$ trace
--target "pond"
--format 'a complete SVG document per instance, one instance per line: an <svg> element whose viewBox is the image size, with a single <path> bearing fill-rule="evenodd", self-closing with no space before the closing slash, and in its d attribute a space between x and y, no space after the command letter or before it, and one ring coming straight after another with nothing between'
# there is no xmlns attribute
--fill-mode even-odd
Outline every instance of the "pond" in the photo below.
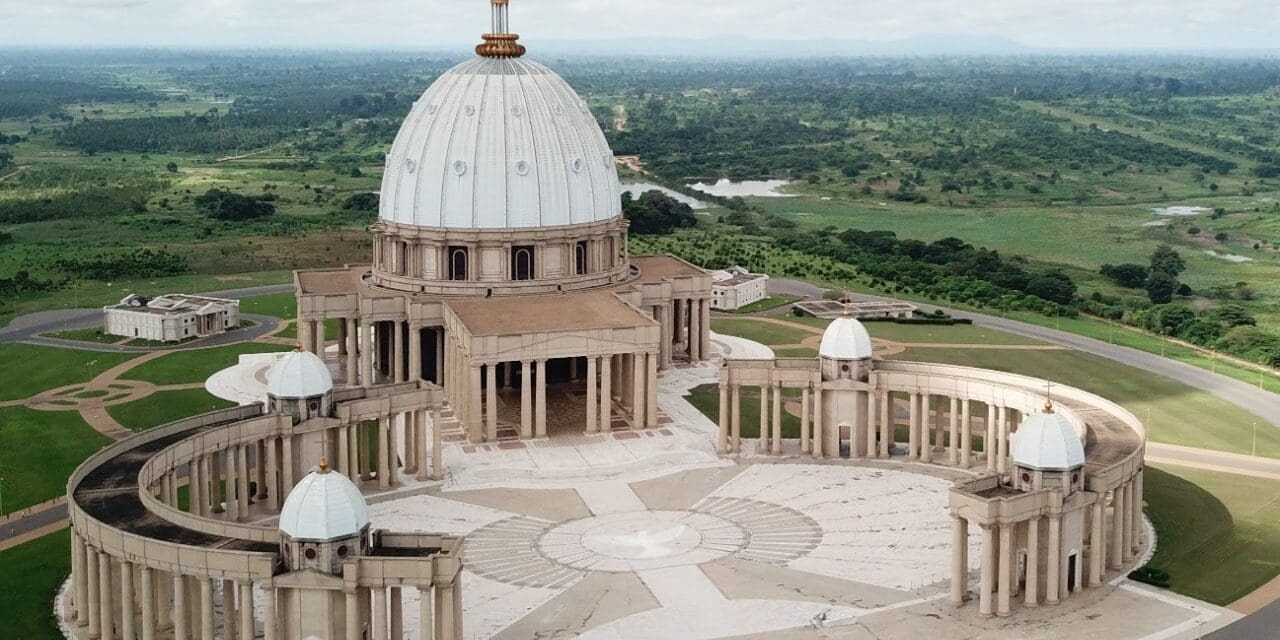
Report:
<svg viewBox="0 0 1280 640"><path fill-rule="evenodd" d="M713 184L709 184L700 182L690 185L691 188L716 196L729 198L737 196L748 197L795 197L794 195L780 192L780 188L791 183L786 180L757 180L735 181L727 179L722 179Z"/></svg>
<svg viewBox="0 0 1280 640"><path fill-rule="evenodd" d="M1253 262L1253 259L1248 257L1231 254L1225 254L1210 250L1206 250L1205 253L1213 257L1234 263L1242 263Z"/></svg>
<svg viewBox="0 0 1280 640"><path fill-rule="evenodd" d="M637 198L643 193L654 190L659 191L672 198L691 207L693 210L702 210L708 207L706 203L689 196L656 184L644 182L629 182L621 184L623 193L629 193L633 198Z"/></svg>
<svg viewBox="0 0 1280 640"><path fill-rule="evenodd" d="M1206 214L1214 212L1209 207L1178 205L1169 207L1153 208L1152 210L1156 215L1167 216L1193 216Z"/></svg>

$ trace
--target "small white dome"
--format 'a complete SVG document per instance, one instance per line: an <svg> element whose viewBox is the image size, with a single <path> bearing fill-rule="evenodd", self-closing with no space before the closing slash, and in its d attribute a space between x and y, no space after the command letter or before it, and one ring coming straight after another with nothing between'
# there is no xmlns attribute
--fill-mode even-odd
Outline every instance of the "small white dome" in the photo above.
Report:
<svg viewBox="0 0 1280 640"><path fill-rule="evenodd" d="M304 477L290 492L283 506L279 521L279 530L293 540L316 542L326 542L360 535L370 523L367 504L358 488L343 474L332 472L323 466Z"/></svg>
<svg viewBox="0 0 1280 640"><path fill-rule="evenodd" d="M612 150L589 107L563 79L543 65L517 58L476 57L442 74L415 104L403 124L387 157L381 193L380 218L391 223L437 228L498 229L547 227L601 222L621 216L621 189Z"/></svg>
<svg viewBox="0 0 1280 640"><path fill-rule="evenodd" d="M1075 429L1065 416L1051 410L1033 414L1024 420L1013 435L1011 455L1016 465L1042 470L1065 471L1083 466L1085 462L1084 447Z"/></svg>
<svg viewBox="0 0 1280 640"><path fill-rule="evenodd" d="M820 357L838 360L854 360L867 359L873 357L873 348L871 338L863 325L856 319L849 316L843 316L833 320L824 333L819 348Z"/></svg>
<svg viewBox="0 0 1280 640"><path fill-rule="evenodd" d="M304 351L296 351L284 354L271 368L267 377L267 393L277 398L306 398L324 395L333 389L332 376L323 361L317 355Z"/></svg>

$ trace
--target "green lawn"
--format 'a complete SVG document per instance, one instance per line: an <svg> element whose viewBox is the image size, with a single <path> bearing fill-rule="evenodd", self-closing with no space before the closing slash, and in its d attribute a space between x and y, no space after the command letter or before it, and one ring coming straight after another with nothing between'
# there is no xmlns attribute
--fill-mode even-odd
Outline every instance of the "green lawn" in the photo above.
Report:
<svg viewBox="0 0 1280 640"><path fill-rule="evenodd" d="M726 313L745 314L758 313L785 306L804 299L802 296L788 295L771 296L734 310L727 310Z"/></svg>
<svg viewBox="0 0 1280 640"><path fill-rule="evenodd" d="M783 348L779 349L774 349L775 356L782 358L803 358L807 357L816 358L818 355L818 350L809 348Z"/></svg>
<svg viewBox="0 0 1280 640"><path fill-rule="evenodd" d="M151 382L159 385L196 383L205 381L215 373L238 363L239 356L244 354L289 351L292 347L262 343L240 343L223 347L182 351L177 351L143 364L125 373L122 378Z"/></svg>
<svg viewBox="0 0 1280 640"><path fill-rule="evenodd" d="M104 344L113 344L127 339L124 337L105 334L99 329L93 328L57 332L43 335L55 338Z"/></svg>
<svg viewBox="0 0 1280 640"><path fill-rule="evenodd" d="M973 344L1008 345L1040 345L1044 343L1035 339L995 330L965 324L947 325L927 325L905 324L883 321L869 321L862 324L873 337L905 343ZM824 330L830 324L831 320L807 316L799 317L785 314L774 316L778 319Z"/></svg>
<svg viewBox="0 0 1280 640"><path fill-rule="evenodd" d="M217 398L203 389L182 390L158 392L146 398L125 404L109 407L108 412L114 419L133 431L142 431L188 417L217 410L235 407L234 403Z"/></svg>
<svg viewBox="0 0 1280 640"><path fill-rule="evenodd" d="M330 319L325 322L326 341L335 341L339 339L340 335L340 324L342 321L338 319ZM275 334L277 337L291 339L297 338L297 323L291 323L279 332Z"/></svg>
<svg viewBox="0 0 1280 640"><path fill-rule="evenodd" d="M272 316L286 320L295 318L297 313L296 306L296 295L292 292L286 292L245 298L240 301L240 309L242 313Z"/></svg>
<svg viewBox="0 0 1280 640"><path fill-rule="evenodd" d="M793 328L746 318L713 318L712 323L712 330L717 333L741 337L767 345L794 345L802 343L804 339L811 337L818 334L799 328Z"/></svg>
<svg viewBox="0 0 1280 640"><path fill-rule="evenodd" d="M1148 466L1145 473L1144 494L1148 514L1157 530L1158 546L1150 565L1168 571L1173 589L1186 595L1224 606L1249 593L1280 573L1280 482L1243 476L1169 466L1158 469Z"/></svg>
<svg viewBox="0 0 1280 640"><path fill-rule="evenodd" d="M3 506L6 512L18 510L64 495L67 478L81 462L111 441L95 431L74 411L48 412L19 407L0 408L0 476L3 480Z"/></svg>
<svg viewBox="0 0 1280 640"><path fill-rule="evenodd" d="M759 389L755 387L742 387L739 414L742 438L759 438L760 414ZM719 410L719 385L704 385L692 389L686 399L701 412L714 422L718 422ZM784 438L798 438L800 434L800 419L784 410L782 416L782 430ZM799 399L799 390L785 390L784 395L784 403Z"/></svg>
<svg viewBox="0 0 1280 640"><path fill-rule="evenodd" d="M137 354L101 353L13 343L0 345L0 361L12 366L0 367L0 401L22 399L46 390L89 381L104 370L138 356Z"/></svg>
<svg viewBox="0 0 1280 640"><path fill-rule="evenodd" d="M15 640L64 640L53 616L53 601L58 590L70 572L70 532L63 530L0 552L0 592L5 594L0 600L0 618L6 626L5 637Z"/></svg>
<svg viewBox="0 0 1280 640"><path fill-rule="evenodd" d="M1154 441L1245 454L1250 454L1253 424L1259 420L1244 410L1204 392L1175 381L1082 352L1066 351L1010 351L912 348L892 358L899 360L965 365L1044 378L1090 391L1120 404L1147 423L1148 435ZM1261 427L1257 431L1257 452L1259 456L1280 457L1280 429Z"/></svg>

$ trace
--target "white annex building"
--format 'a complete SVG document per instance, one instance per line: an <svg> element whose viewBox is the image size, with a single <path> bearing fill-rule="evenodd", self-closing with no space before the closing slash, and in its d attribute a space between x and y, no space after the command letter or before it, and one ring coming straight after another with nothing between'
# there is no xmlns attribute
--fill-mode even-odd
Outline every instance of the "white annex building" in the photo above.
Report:
<svg viewBox="0 0 1280 640"><path fill-rule="evenodd" d="M712 272L712 292L711 305L713 309L724 310L735 310L767 298L768 275L750 273L746 268L735 266L727 269Z"/></svg>
<svg viewBox="0 0 1280 640"><path fill-rule="evenodd" d="M562 78L532 61L507 27L507 0L492 0L493 28L475 58L442 75L416 104L388 155L372 265L296 272L301 348L254 372L262 400L164 425L113 443L85 461L68 480L71 574L55 605L62 631L75 640L513 640L532 638L623 640L947 638L1187 638L1235 619L1232 612L1125 581L1155 543L1142 516L1144 425L1124 408L1089 392L1058 386L1047 404L1045 380L974 368L878 359L875 343L857 319L841 315L828 326L816 358L775 358L766 346L710 334L712 275L674 256L631 257L612 154L590 111ZM325 340L329 319L343 328L336 344Z"/></svg>
<svg viewBox="0 0 1280 640"><path fill-rule="evenodd" d="M239 301L186 294L170 294L152 298L132 293L117 304L104 308L104 334L162 342L176 342L220 334L238 327L240 322Z"/></svg>

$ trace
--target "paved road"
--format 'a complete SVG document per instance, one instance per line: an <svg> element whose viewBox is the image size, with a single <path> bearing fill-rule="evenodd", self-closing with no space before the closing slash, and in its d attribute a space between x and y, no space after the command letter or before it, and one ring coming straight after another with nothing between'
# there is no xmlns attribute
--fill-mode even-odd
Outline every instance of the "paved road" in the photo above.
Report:
<svg viewBox="0 0 1280 640"><path fill-rule="evenodd" d="M1224 628L1204 636L1205 640L1274 640L1280 637L1280 599L1271 604Z"/></svg>
<svg viewBox="0 0 1280 640"><path fill-rule="evenodd" d="M6 524L0 532L0 543L32 532L48 526L60 523L68 518L68 511L66 503L44 510Z"/></svg>
<svg viewBox="0 0 1280 640"><path fill-rule="evenodd" d="M1081 351L1170 378L1212 394L1253 414L1266 424L1280 427L1280 396L1240 381L1193 366L1127 347L1118 346L1083 336L1014 320L972 312L941 308L952 317L972 320L975 325L995 329ZM769 279L769 292L796 295L821 296L823 290L810 284L783 279ZM885 297L857 294L854 299L870 301L891 300ZM940 307L920 303L921 310L929 314Z"/></svg>
<svg viewBox="0 0 1280 640"><path fill-rule="evenodd" d="M1280 459L1257 457L1207 450L1153 442L1148 442L1146 450L1145 460L1150 463L1159 464L1163 463L1214 471L1219 471L1275 480L1280 480Z"/></svg>
<svg viewBox="0 0 1280 640"><path fill-rule="evenodd" d="M40 334L97 327L102 323L102 309L67 309L39 312L15 318L8 326L0 329L0 343L21 342L102 352L146 352L153 349L142 347L120 347L41 337ZM279 324L279 318L244 313L243 318L255 322L255 326L184 345L185 349L210 347L252 340L272 332ZM235 299L293 291L292 284L262 286L205 293L205 295Z"/></svg>

